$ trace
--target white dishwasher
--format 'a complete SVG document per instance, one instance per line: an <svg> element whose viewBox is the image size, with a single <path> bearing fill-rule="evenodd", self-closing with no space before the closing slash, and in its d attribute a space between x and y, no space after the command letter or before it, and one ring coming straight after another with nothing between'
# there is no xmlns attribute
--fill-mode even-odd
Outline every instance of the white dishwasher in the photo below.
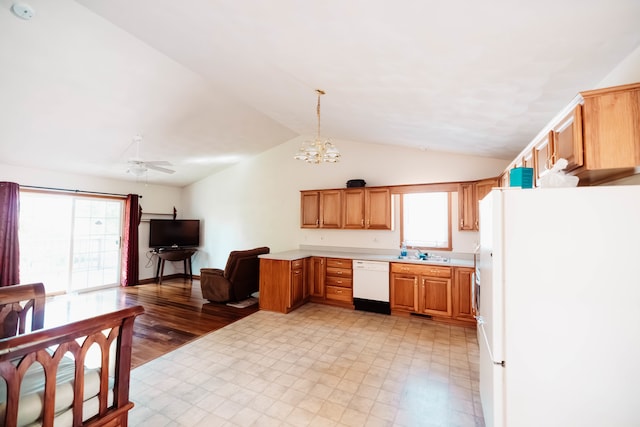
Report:
<svg viewBox="0 0 640 427"><path fill-rule="evenodd" d="M353 260L353 300L355 309L385 314L390 314L389 289L389 262L376 261Z"/></svg>

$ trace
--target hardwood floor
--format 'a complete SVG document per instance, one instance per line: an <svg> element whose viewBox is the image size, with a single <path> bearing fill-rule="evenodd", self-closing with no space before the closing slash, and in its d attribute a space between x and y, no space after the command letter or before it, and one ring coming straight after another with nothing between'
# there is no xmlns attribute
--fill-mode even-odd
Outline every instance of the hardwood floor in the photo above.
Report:
<svg viewBox="0 0 640 427"><path fill-rule="evenodd" d="M181 346L205 334L223 327L257 311L258 304L245 308L234 308L222 303L212 303L202 298L199 281L195 279L191 282L187 279L163 280L162 285L154 284L147 284L118 289L119 298L127 305L142 305L146 312L137 318L134 325L134 338L132 354L132 369Z"/></svg>

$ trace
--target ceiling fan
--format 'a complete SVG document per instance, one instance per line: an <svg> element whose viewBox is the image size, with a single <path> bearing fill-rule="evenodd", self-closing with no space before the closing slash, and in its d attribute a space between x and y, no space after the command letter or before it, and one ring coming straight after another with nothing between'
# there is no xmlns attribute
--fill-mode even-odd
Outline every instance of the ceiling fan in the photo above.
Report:
<svg viewBox="0 0 640 427"><path fill-rule="evenodd" d="M173 166L169 161L145 161L140 158L139 153L140 144L142 140L142 135L136 135L133 140L136 144L136 156L133 158L128 160L128 167L127 172L137 177L141 176L148 172L148 170L154 170L160 172L171 174L176 172L163 166Z"/></svg>

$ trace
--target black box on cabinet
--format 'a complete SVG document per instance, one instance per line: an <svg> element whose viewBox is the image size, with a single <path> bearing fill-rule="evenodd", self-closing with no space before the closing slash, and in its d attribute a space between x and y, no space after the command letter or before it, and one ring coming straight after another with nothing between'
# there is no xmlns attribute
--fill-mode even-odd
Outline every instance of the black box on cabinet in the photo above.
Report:
<svg viewBox="0 0 640 427"><path fill-rule="evenodd" d="M363 179L351 179L353 180L348 180L346 185L347 187L348 188L359 187L363 187L367 184L366 183Z"/></svg>

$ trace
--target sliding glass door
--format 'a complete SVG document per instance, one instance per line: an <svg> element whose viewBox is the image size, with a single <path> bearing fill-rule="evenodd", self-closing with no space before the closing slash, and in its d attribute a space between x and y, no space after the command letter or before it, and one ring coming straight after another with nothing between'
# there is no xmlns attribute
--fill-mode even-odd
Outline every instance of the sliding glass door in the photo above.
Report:
<svg viewBox="0 0 640 427"><path fill-rule="evenodd" d="M114 199L28 192L22 191L20 197L20 271L22 283L43 282L48 293L73 292L120 284L120 243L122 230L123 200Z"/></svg>

